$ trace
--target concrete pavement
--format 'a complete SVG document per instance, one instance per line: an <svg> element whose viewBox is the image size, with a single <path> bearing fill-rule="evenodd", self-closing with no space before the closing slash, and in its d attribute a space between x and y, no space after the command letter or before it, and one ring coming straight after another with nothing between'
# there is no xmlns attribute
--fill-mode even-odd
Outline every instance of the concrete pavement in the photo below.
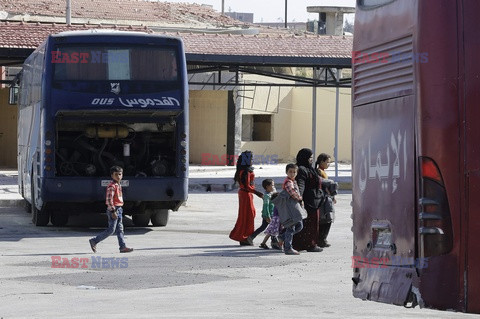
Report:
<svg viewBox="0 0 480 319"><path fill-rule="evenodd" d="M67 227L34 227L30 221L30 216L20 207L0 208L0 317L7 318L185 318L367 318L471 318L472 315L415 308L411 309L385 304L363 301L352 297L351 264L352 245L350 192L341 192L337 197L337 218L331 229L329 240L332 246L319 253L301 252L300 256L289 256L277 251L260 249L261 235L255 239L255 246L241 246L227 237L237 218L238 203L237 192L213 192L191 191L186 205L171 215L168 227L125 227L126 243L135 249L131 254L118 254L117 240L113 236L98 244L96 255L91 252L88 239L102 230L102 226L94 226L84 218L72 218ZM87 258L86 267L60 268L52 260L62 259L61 265L68 265L70 260ZM125 267L109 267L112 261L121 258ZM254 206L259 210L262 205L261 200L254 195ZM256 227L260 224L261 215L257 212ZM101 258L102 262L94 265L93 258Z"/></svg>

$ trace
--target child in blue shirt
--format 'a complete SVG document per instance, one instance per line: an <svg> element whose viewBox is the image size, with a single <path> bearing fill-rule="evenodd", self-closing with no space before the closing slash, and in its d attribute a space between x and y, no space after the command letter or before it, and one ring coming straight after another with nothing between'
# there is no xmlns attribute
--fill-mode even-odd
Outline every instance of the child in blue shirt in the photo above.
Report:
<svg viewBox="0 0 480 319"><path fill-rule="evenodd" d="M281 225L280 220L279 214L277 208L273 207L273 214L269 223L265 231L265 237L261 245L259 246L262 248L266 248L263 246L269 247L265 245L269 238L271 238L271 245L273 249L282 250L282 247L279 245L277 236L279 236L280 232L283 228ZM275 193L271 195L271 200L273 200L278 194L279 193Z"/></svg>
<svg viewBox="0 0 480 319"><path fill-rule="evenodd" d="M262 182L262 186L265 191L263 198L262 219L262 223L260 227L256 229L252 235L249 236L253 242L253 239L266 229L270 222L273 215L274 204L271 202L271 198L272 194L276 192L274 181L271 179L264 179ZM259 248L267 249L271 248L266 245L268 238L265 238ZM272 236L272 244L276 242L276 237L274 240Z"/></svg>

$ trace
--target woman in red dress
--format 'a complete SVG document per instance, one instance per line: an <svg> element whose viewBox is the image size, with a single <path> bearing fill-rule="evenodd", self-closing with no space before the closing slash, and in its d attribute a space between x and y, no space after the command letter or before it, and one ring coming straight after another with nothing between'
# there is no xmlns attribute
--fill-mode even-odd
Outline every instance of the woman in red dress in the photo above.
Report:
<svg viewBox="0 0 480 319"><path fill-rule="evenodd" d="M253 245L253 241L250 236L254 231L254 221L256 213L253 201L253 193L261 198L262 198L263 194L255 190L254 180L255 176L253 170L252 164L253 154L249 151L244 151L239 157L237 163L237 169L235 174L234 181L239 183L238 198L239 196L239 207L237 220L235 226L228 236L233 240L238 241L242 245Z"/></svg>

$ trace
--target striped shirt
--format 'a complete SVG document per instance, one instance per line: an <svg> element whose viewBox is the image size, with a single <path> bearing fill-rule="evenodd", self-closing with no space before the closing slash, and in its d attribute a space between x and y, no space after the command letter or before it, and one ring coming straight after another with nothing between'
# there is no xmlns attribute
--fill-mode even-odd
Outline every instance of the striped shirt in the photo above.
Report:
<svg viewBox="0 0 480 319"><path fill-rule="evenodd" d="M122 188L120 184L114 181L111 181L107 187L106 192L106 201L107 209L111 211L115 210L116 205L117 206L123 206L123 201Z"/></svg>
<svg viewBox="0 0 480 319"><path fill-rule="evenodd" d="M295 180L291 180L291 179L287 177L284 181L283 185L283 189L284 189L288 192L291 197L299 201L302 201L302 197L301 197L297 182Z"/></svg>

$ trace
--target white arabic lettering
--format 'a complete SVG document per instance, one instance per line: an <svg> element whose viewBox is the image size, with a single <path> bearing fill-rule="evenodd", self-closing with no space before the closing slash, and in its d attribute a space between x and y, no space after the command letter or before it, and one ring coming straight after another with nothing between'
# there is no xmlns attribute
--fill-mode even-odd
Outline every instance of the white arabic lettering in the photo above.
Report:
<svg viewBox="0 0 480 319"><path fill-rule="evenodd" d="M163 97L160 99L125 99L119 98L120 103L124 106L129 107L140 106L141 108L145 108L149 106L180 106L180 104L178 100L172 97Z"/></svg>
<svg viewBox="0 0 480 319"><path fill-rule="evenodd" d="M406 132L402 135L399 130L396 137L392 131L390 141L383 150L379 150L374 158L372 164L371 147L371 142L369 139L367 157L363 148L361 151L361 158L358 176L360 191L364 192L367 186L368 180L378 180L381 184L381 189L387 191L391 185L391 192L394 193L398 188L398 180L401 176L400 172L402 143L403 143L403 179L405 180L407 176L406 170L407 168L407 157ZM390 153L393 153L393 162L391 162Z"/></svg>

